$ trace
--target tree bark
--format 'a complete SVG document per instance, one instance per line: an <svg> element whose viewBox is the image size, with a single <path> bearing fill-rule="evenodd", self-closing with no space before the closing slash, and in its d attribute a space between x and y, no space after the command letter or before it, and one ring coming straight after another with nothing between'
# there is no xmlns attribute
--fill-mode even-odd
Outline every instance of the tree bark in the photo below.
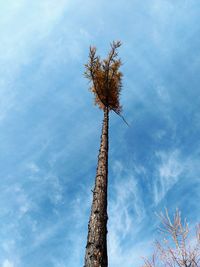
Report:
<svg viewBox="0 0 200 267"><path fill-rule="evenodd" d="M98 159L98 164L96 174L95 185L93 193L93 199L90 218L88 226L88 233L85 258L85 263L84 267L108 267L107 246L107 222L108 218L107 213L107 192L108 178L107 180L108 172L108 139L109 117L109 111L107 107L104 111L104 117L102 129L100 149Z"/></svg>

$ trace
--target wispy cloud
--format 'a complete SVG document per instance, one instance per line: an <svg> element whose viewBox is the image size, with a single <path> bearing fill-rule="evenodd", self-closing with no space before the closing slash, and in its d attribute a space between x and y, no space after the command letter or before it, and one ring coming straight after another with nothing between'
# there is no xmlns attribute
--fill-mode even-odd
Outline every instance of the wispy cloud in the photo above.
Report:
<svg viewBox="0 0 200 267"><path fill-rule="evenodd" d="M155 204L157 204L165 197L167 193L176 183L181 177L181 175L185 169L185 167L181 160L179 158L179 153L181 153L177 150L173 151L171 151L166 153L161 151L156 153L156 156L160 159L160 163L157 170L158 173L154 183Z"/></svg>
<svg viewBox="0 0 200 267"><path fill-rule="evenodd" d="M120 162L117 161L113 163L113 174L115 178L114 185L112 184L110 189L112 198L109 207L109 233L108 238L109 250L110 266L130 266L140 262L142 258L142 253L147 253L147 247L139 254L139 247L143 245L144 247L143 238L143 233L140 232L142 228L146 214L146 209L144 205L138 183L134 176L134 168L129 169ZM140 240L136 239L139 232L141 236ZM129 239L129 241L126 245L123 241ZM148 243L146 239L146 244Z"/></svg>
<svg viewBox="0 0 200 267"><path fill-rule="evenodd" d="M10 261L6 259L3 263L2 267L14 267L14 266L13 262L10 262Z"/></svg>

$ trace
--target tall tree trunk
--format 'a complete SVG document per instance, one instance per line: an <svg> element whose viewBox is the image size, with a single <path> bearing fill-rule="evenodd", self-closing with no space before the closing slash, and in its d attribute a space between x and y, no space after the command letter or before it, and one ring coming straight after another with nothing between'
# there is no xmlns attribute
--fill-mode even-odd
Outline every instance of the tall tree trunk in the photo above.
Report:
<svg viewBox="0 0 200 267"><path fill-rule="evenodd" d="M85 263L84 267L108 267L107 246L107 222L108 218L107 213L107 187L108 181L107 183L108 169L108 139L109 117L109 111L107 107L104 111L104 117L102 130L100 150L99 149L98 164L96 174L95 186L93 193L93 199L90 218L88 226L88 234L86 250L85 259Z"/></svg>

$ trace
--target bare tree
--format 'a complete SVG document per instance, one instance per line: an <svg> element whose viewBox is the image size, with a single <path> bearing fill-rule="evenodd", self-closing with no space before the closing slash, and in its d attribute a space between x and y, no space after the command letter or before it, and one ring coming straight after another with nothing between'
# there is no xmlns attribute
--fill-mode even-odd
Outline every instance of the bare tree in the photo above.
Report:
<svg viewBox="0 0 200 267"><path fill-rule="evenodd" d="M200 267L200 223L196 228L196 235L193 237L190 236L190 232L187 221L182 222L181 217L180 211L177 209L172 220L169 215L167 209L164 215L162 212L159 216L161 220L162 226L160 230L164 238L162 241L156 241L156 249L153 255L151 260L145 260L144 267Z"/></svg>
<svg viewBox="0 0 200 267"><path fill-rule="evenodd" d="M121 89L121 80L122 74L119 70L121 63L120 58L119 60L117 50L121 44L119 41L111 43L111 49L106 59L101 60L99 56L96 56L96 47L90 47L89 62L85 65L86 69L85 76L91 81L91 90L95 96L95 102L104 112L104 116L102 129L100 149L99 152L97 169L96 173L95 186L93 192L93 199L90 218L88 226L88 233L85 257L85 267L108 267L107 248L107 222L108 218L107 213L107 201L108 169L108 148L109 144L108 140L109 120L109 113L112 109L116 113L121 116L121 111L122 109L119 102L119 98Z"/></svg>

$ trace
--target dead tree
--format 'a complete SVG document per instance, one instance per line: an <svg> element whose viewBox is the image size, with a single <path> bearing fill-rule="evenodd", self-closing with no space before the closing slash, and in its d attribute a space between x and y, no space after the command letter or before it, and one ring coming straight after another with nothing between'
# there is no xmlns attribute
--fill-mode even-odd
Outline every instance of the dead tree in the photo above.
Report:
<svg viewBox="0 0 200 267"><path fill-rule="evenodd" d="M108 267L107 246L107 222L108 218L107 213L107 196L108 174L108 152L109 142L108 138L109 124L109 113L112 109L116 113L121 116L121 111L122 109L119 102L119 98L121 89L121 82L122 74L119 70L121 63L120 58L119 60L117 50L121 44L119 41L111 43L111 49L106 59L101 60L99 56L96 55L96 47L90 47L89 62L84 66L86 67L85 76L91 82L91 86L90 90L94 93L95 99L95 103L104 111L104 115L101 138L100 148L98 158L98 162L96 174L95 185L93 192L93 199L88 227L88 233L85 257L85 263L84 267Z"/></svg>
<svg viewBox="0 0 200 267"><path fill-rule="evenodd" d="M161 220L162 226L160 229L161 232L164 237L163 241L156 241L156 250L151 260L146 259L144 267L200 267L200 223L196 228L196 236L194 237L189 236L190 233L188 225L186 221L182 222L181 217L179 210L176 210L175 214L173 219L170 218L167 209L165 216L161 213L159 216Z"/></svg>

